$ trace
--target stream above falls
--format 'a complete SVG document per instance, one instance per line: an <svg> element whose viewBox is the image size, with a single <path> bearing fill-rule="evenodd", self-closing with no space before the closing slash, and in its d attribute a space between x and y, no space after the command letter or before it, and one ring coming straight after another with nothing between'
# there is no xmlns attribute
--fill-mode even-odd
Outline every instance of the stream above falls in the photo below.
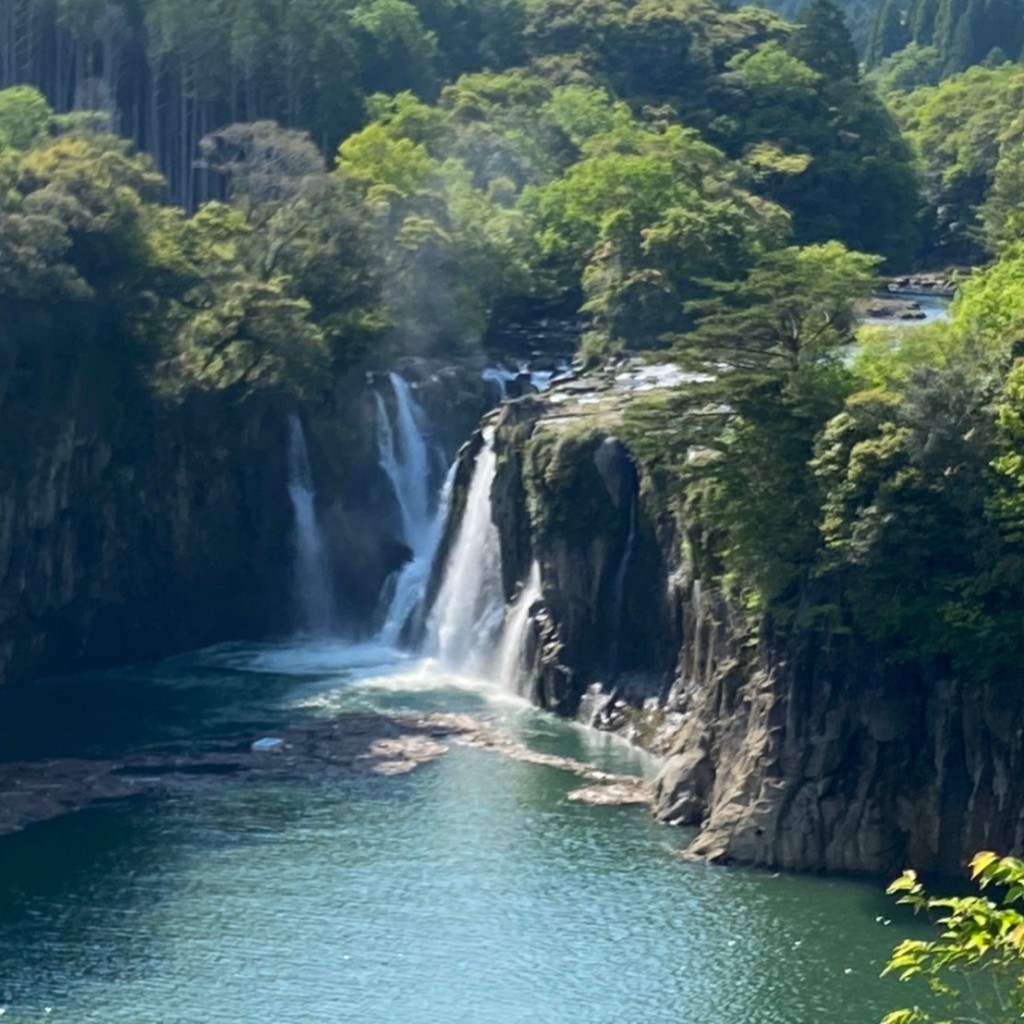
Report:
<svg viewBox="0 0 1024 1024"><path fill-rule="evenodd" d="M0 1001L7 1021L234 1024L261 1018L291 1024L446 1024L450 1022L642 1024L671 1020L717 1024L869 1024L907 995L898 984L877 978L888 949L909 924L895 915L879 884L711 868L679 860L687 833L655 824L640 807L587 807L566 800L578 781L566 772L456 745L447 755L405 777L321 782L212 779L46 822L0 840ZM189 744L240 731L254 735L347 710L460 711L484 717L535 749L568 755L616 772L651 772L651 759L621 741L539 713L488 679L459 676L381 645L347 645L324 640L263 647L225 646L159 664L36 685L2 708L3 757L107 756L162 744Z"/></svg>

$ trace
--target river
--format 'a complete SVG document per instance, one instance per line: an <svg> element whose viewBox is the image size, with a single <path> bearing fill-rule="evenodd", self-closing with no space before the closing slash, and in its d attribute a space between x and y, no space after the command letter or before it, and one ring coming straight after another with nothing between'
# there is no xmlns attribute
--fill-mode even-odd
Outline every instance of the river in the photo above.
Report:
<svg viewBox="0 0 1024 1024"><path fill-rule="evenodd" d="M906 928L877 884L706 867L678 858L688 833L655 824L640 808L584 806L565 800L579 781L563 771L457 745L449 754L407 776L324 783L212 779L46 822L0 840L0 996L4 1024L43 1021L149 1024L227 1024L263 1020L294 1024L519 1024L656 1024L665 1020L717 1024L870 1024L907 994L897 983L877 977L889 948ZM467 711L488 717L535 748L570 755L615 771L651 771L650 759L621 741L546 716L486 680L460 678L386 648L323 642L278 646L217 648L157 665L46 683L3 698L1 740L5 758L79 754L96 756L244 730L260 736L279 725L351 709Z"/></svg>

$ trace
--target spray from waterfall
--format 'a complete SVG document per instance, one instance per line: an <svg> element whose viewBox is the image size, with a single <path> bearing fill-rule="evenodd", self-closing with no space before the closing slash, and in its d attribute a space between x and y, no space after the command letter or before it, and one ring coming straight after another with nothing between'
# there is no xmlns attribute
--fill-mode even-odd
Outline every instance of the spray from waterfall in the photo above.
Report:
<svg viewBox="0 0 1024 1024"><path fill-rule="evenodd" d="M485 428L483 445L478 453L467 494L465 510L445 567L441 586L429 616L427 626L429 649L447 667L459 671L481 670L493 649L504 611L504 598L501 582L501 563L498 533L491 516L491 492L496 474L493 428Z"/></svg>
<svg viewBox="0 0 1024 1024"><path fill-rule="evenodd" d="M322 636L330 632L335 623L333 596L328 560L315 509L315 489L305 436L301 421L294 415L289 415L288 492L293 511L295 558L292 575L292 584L297 623L300 631Z"/></svg>
<svg viewBox="0 0 1024 1024"><path fill-rule="evenodd" d="M520 696L529 696L525 652L526 640L530 622L530 612L541 596L541 575L539 563L534 560L527 579L513 603L507 611L497 655L498 676L501 684L505 689Z"/></svg>

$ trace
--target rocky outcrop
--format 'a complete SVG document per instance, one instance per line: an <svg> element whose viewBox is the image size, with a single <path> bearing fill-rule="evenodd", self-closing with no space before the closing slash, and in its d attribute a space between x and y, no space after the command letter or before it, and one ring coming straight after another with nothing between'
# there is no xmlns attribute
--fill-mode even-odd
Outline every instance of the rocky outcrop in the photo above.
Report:
<svg viewBox="0 0 1024 1024"><path fill-rule="evenodd" d="M105 348L102 336L85 325L71 338L38 317L21 329L42 332L31 339L37 350L21 360L5 394L0 419L4 466L0 479L0 682L138 659L228 636L253 634L281 622L285 611L289 515L284 496L283 412L266 406L242 409L201 400L162 408Z"/></svg>
<svg viewBox="0 0 1024 1024"><path fill-rule="evenodd" d="M167 416L154 409L131 417L131 435L92 419L73 396L61 413L38 423L22 440L29 454L0 486L0 679L12 680L146 658L227 637L258 635L287 624L289 511L286 499L282 413L268 407L225 414L195 404Z"/></svg>
<svg viewBox="0 0 1024 1024"><path fill-rule="evenodd" d="M497 470L492 496L492 513L501 544L502 586L507 600L513 600L527 579L534 561L539 563L542 597L531 612L525 652L537 704L562 715L576 715L586 692L595 684L606 696L625 693L638 700L664 693L670 681L675 648L662 543L648 501L650 486L630 452L616 434L615 389L606 389L607 402L589 406L589 415L580 415L577 407L530 397L507 403L492 421ZM593 397L585 386L561 392ZM473 445L463 452L467 461L476 457ZM452 529L457 521L458 505L455 501Z"/></svg>
<svg viewBox="0 0 1024 1024"><path fill-rule="evenodd" d="M655 812L666 821L701 827L690 849L695 856L785 868L890 874L908 865L943 874L959 873L977 849L1021 850L1024 846L1024 714L1012 685L971 691L920 666L891 664L883 652L847 637L801 632L779 639L764 625L756 648L721 600L701 593L699 581L693 581L684 608L684 643L679 674L668 704L685 717L655 786Z"/></svg>
<svg viewBox="0 0 1024 1024"><path fill-rule="evenodd" d="M506 595L512 597L532 558L541 562L543 598L533 610L528 648L538 703L562 714L597 711L598 723L643 735L643 721L669 723L671 733L654 793L654 811L662 820L699 829L689 851L695 857L791 869L890 874L906 866L947 874L958 873L977 849L1024 851L1024 709L1013 681L971 690L933 665L897 663L884 650L842 633L821 633L811 617L784 630L731 604L716 587L712 553L698 517L668 512L655 475L622 443L621 411L630 398L614 385L598 381L508 404L494 423L499 468L492 501L502 544ZM620 575L629 539L631 510L636 510L635 547ZM665 738L666 725L648 735Z"/></svg>

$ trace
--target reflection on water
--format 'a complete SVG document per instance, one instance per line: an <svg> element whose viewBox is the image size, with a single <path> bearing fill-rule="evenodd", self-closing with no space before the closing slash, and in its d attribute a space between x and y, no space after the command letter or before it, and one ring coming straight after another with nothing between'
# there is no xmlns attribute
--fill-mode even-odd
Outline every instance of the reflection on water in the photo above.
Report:
<svg viewBox="0 0 1024 1024"><path fill-rule="evenodd" d="M670 1021L734 1024L869 1024L905 994L876 976L896 931L875 920L893 911L877 885L704 868L677 859L686 834L657 825L636 808L591 808L565 800L578 781L564 772L458 746L449 755L406 778L315 784L220 779L197 782L196 788L75 815L0 841L0 995L9 1021L235 1024L263 1019L288 1024L477 1024L653 1024ZM4 711L4 757L15 740L22 750L67 753L116 749L273 725L348 708L468 710L490 716L530 744L620 771L647 771L650 761L620 742L544 716L491 687L378 648L321 644L306 647L224 648L159 666L49 685ZM42 708L55 709L36 735L25 723Z"/></svg>

